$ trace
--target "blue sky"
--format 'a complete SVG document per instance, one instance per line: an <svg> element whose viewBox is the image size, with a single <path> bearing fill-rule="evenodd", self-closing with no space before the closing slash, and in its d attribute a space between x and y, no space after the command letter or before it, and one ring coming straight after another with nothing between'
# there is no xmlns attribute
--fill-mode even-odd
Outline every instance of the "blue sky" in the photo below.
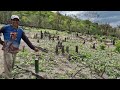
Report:
<svg viewBox="0 0 120 90"><path fill-rule="evenodd" d="M60 14L61 12L64 16L65 14L68 15L75 15L79 18L84 20L88 19L94 22L105 23L109 23L111 26L116 27L118 25L120 25L120 11L60 11ZM85 16L89 14L87 13L91 14L92 13L96 13L100 16L99 17L95 17L87 16Z"/></svg>

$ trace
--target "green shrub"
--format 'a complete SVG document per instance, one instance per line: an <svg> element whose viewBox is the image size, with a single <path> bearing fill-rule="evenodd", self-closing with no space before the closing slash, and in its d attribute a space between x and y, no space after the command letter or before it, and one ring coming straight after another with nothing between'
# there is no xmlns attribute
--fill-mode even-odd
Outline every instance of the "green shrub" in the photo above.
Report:
<svg viewBox="0 0 120 90"><path fill-rule="evenodd" d="M117 47L114 49L120 53L120 40L118 40L115 45Z"/></svg>
<svg viewBox="0 0 120 90"><path fill-rule="evenodd" d="M105 47L107 47L103 44L101 44L100 47L101 50L105 50Z"/></svg>

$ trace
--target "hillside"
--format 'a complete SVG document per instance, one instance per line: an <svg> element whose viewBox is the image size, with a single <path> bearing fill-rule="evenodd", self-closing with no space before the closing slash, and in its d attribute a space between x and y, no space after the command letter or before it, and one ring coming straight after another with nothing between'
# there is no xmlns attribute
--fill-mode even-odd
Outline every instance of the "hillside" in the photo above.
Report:
<svg viewBox="0 0 120 90"><path fill-rule="evenodd" d="M61 31L65 31L70 33L73 32L87 33L90 34L95 35L95 34L99 35L103 35L112 36L120 37L119 27L115 28L113 28L108 24L104 24L100 25L97 23L92 23L91 21L87 20L80 20L82 19L75 17L77 16L69 17L71 16L62 15L62 14L58 12L54 13L50 11L0 11L0 22L1 24L5 24L10 23L10 17L13 13L14 14L20 15L19 16L21 20L20 21L20 25L25 26L35 27L38 28L49 29Z"/></svg>

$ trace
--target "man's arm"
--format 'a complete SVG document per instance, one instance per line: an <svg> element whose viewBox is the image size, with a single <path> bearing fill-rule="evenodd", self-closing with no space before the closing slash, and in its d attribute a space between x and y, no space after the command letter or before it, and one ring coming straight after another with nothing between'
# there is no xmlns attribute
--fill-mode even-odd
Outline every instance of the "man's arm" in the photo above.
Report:
<svg viewBox="0 0 120 90"><path fill-rule="evenodd" d="M35 50L35 46L33 46L31 42L30 42L28 38L25 34L25 32L23 32L22 37L22 38L24 41L31 49Z"/></svg>
<svg viewBox="0 0 120 90"><path fill-rule="evenodd" d="M0 30L0 34L3 33L4 28L3 26Z"/></svg>
<svg viewBox="0 0 120 90"><path fill-rule="evenodd" d="M3 45L4 43L5 42L1 40L1 37L0 40L0 44Z"/></svg>
<svg viewBox="0 0 120 90"><path fill-rule="evenodd" d="M4 43L5 42L1 40L1 36L0 39L0 44L3 45ZM3 26L0 30L0 37L2 32L3 34Z"/></svg>

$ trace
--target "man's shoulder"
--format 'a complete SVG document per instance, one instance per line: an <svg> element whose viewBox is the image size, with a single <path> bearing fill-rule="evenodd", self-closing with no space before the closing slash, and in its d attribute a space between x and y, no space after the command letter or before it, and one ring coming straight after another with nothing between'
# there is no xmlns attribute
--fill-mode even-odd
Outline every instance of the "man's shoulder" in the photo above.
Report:
<svg viewBox="0 0 120 90"><path fill-rule="evenodd" d="M11 26L9 25L5 25L1 27L1 30L5 30Z"/></svg>
<svg viewBox="0 0 120 90"><path fill-rule="evenodd" d="M11 27L10 26L10 24L6 25L4 25L3 28Z"/></svg>

